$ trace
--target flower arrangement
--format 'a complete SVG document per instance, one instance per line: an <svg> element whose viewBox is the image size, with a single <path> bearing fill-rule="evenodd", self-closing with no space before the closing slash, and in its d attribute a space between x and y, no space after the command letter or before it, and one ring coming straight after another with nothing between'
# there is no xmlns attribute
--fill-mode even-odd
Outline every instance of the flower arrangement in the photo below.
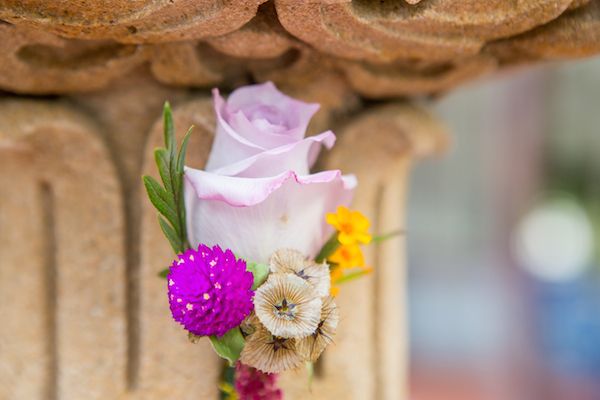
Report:
<svg viewBox="0 0 600 400"><path fill-rule="evenodd" d="M271 82L238 88L225 101L216 90L212 90L217 123L213 145L204 171L184 165L191 127L178 150L174 137L173 120L168 102L164 108L164 148L155 149L155 158L161 182L149 176L142 177L149 199L159 212L159 225L177 256L169 268L160 274L165 277L168 300L173 319L185 329L192 343L208 336L217 354L229 362L228 378L221 384L221 390L232 399L281 399L283 392L276 385L278 373L314 363L333 340L340 320L335 300L341 283L361 276L372 271L365 264L361 246L377 240L369 234L369 220L359 212L347 209L357 184L356 177L333 170L310 173L322 146L332 148L336 136L330 131L305 138L307 125L319 106L295 100L278 91Z"/></svg>

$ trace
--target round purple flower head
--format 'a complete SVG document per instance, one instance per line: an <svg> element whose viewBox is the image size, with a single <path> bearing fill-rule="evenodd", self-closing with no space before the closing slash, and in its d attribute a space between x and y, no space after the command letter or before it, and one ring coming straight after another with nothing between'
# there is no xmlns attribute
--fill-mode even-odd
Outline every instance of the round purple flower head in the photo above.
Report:
<svg viewBox="0 0 600 400"><path fill-rule="evenodd" d="M239 326L244 319L254 309L252 300L254 293L251 289L253 282L253 274L246 270L246 262L241 259L237 260L231 250L223 251L218 245L211 248L201 244L197 250L190 249L178 256L178 260L174 261L167 276L169 304L173 318L192 334L199 336L217 335L221 336L234 327Z"/></svg>

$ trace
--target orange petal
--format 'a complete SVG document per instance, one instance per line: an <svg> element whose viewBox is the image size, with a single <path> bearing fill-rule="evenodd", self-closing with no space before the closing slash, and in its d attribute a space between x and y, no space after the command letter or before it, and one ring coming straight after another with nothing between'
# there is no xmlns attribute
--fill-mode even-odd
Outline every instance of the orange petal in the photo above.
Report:
<svg viewBox="0 0 600 400"><path fill-rule="evenodd" d="M350 235L344 232L339 232L338 239L339 242L343 245L352 245L356 243L356 240L353 235Z"/></svg>
<svg viewBox="0 0 600 400"><path fill-rule="evenodd" d="M332 213L327 213L326 216L326 222L331 225L337 228L337 226L339 223L338 219L336 214Z"/></svg>
<svg viewBox="0 0 600 400"><path fill-rule="evenodd" d="M339 294L340 288L336 286L332 286L330 289L330 292L331 296L335 297Z"/></svg>

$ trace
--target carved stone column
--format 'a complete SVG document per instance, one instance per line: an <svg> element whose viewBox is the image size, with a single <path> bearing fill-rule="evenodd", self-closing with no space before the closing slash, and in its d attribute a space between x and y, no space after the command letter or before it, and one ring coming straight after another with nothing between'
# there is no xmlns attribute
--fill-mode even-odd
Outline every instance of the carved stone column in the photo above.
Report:
<svg viewBox="0 0 600 400"><path fill-rule="evenodd" d="M0 399L54 399L58 397L68 399L95 398L117 398L126 390L125 371L126 365L125 278L124 219L120 184L111 157L98 133L98 127L89 119L63 103L12 99L4 99L0 104L0 312L2 319L0 326Z"/></svg>
<svg viewBox="0 0 600 400"><path fill-rule="evenodd" d="M314 399L383 399L388 400L408 398L408 330L406 310L406 272L405 235L367 249L367 263L374 267L374 273L368 277L343 285L337 299L342 326L336 338L335 345L327 350L311 391ZM436 119L423 110L406 104L392 104L367 111L348 121L339 131L339 138L333 151L324 161L328 168L338 168L355 173L359 181L353 207L362 211L373 222L373 232L389 232L404 228L405 216L405 197L409 181L410 166L416 158L437 153L445 148L446 139L445 130ZM289 398L302 399L311 396L306 386L307 376L288 374L284 383L293 389Z"/></svg>

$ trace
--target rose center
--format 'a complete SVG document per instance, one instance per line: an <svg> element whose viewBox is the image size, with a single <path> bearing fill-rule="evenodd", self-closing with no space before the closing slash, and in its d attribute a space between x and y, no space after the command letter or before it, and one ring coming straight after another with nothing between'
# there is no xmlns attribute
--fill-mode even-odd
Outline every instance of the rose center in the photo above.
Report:
<svg viewBox="0 0 600 400"><path fill-rule="evenodd" d="M261 105L250 109L247 109L245 113L247 117L255 124L262 124L266 123L270 125L281 127L285 127L287 124L284 116L282 112L276 107L265 105Z"/></svg>

